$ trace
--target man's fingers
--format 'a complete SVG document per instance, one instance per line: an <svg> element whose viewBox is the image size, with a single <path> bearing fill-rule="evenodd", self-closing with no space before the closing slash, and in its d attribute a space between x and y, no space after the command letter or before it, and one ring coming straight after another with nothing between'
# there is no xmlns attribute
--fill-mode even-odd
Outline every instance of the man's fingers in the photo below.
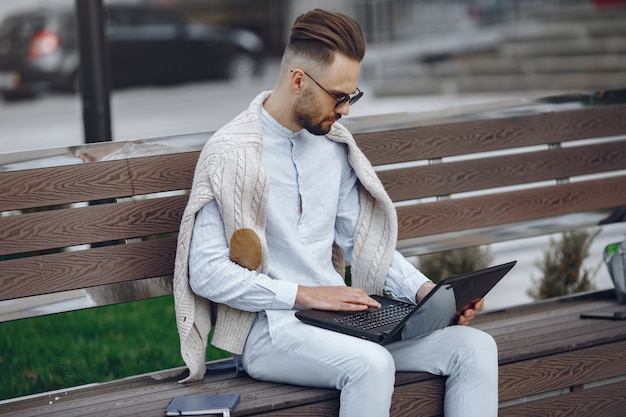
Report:
<svg viewBox="0 0 626 417"><path fill-rule="evenodd" d="M300 307L309 308L314 308L322 310L349 311L362 311L369 307L380 308L380 303L370 297L360 289L356 288L336 286L316 287L306 287L300 286L296 298L296 305Z"/></svg>

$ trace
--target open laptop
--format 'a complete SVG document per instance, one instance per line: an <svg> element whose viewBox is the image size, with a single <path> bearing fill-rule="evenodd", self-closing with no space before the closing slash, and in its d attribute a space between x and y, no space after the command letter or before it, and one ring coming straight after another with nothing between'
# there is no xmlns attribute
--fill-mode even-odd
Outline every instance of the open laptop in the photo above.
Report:
<svg viewBox="0 0 626 417"><path fill-rule="evenodd" d="M308 309L296 312L296 317L305 323L372 341L383 345L399 339L417 336L456 323L458 313L475 301L484 297L515 265L516 261L507 263L447 278L440 281L431 292L416 305L393 299L375 295L371 296L381 303L382 307L378 309L371 308L362 312L343 312ZM409 318L413 318L408 324Z"/></svg>

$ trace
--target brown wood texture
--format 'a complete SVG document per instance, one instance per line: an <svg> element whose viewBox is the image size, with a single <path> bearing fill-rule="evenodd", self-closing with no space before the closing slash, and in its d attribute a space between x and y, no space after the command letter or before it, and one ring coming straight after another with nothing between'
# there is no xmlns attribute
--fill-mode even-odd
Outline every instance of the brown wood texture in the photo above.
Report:
<svg viewBox="0 0 626 417"><path fill-rule="evenodd" d="M18 210L41 207L130 196L176 190L183 190L191 187L195 165L200 152L185 153L121 160L86 163L86 164L33 169L0 173L0 211Z"/></svg>
<svg viewBox="0 0 626 417"><path fill-rule="evenodd" d="M4 261L0 265L0 300L5 300L29 296L39 295L109 284L156 277L173 275L176 246L176 237L95 248L90 249L41 255Z"/></svg>
<svg viewBox="0 0 626 417"><path fill-rule="evenodd" d="M552 355L543 356L536 359L508 364L500 366L500 382L499 397L501 401L563 389L578 385L626 375L626 340L614 343L595 346L588 348Z"/></svg>
<svg viewBox="0 0 626 417"><path fill-rule="evenodd" d="M528 360L547 355L571 351L601 344L618 342L626 340L626 321L594 320L580 320L580 313L604 310L617 311L626 311L626 305L617 305L614 291L610 290L596 293L592 297L577 299L576 297L566 298L564 302L537 303L492 314L482 314L472 323L477 327L491 334L497 340L499 351L499 360L501 365L513 363L522 360Z"/></svg>
<svg viewBox="0 0 626 417"><path fill-rule="evenodd" d="M573 213L597 210L620 206L626 204L626 175L610 178L513 191L498 194L445 200L398 207L399 239L404 239L516 222L526 221Z"/></svg>
<svg viewBox="0 0 626 417"><path fill-rule="evenodd" d="M183 195L155 199L103 204L92 206L38 212L0 218L0 255L4 255L81 245L91 243L135 238L173 232L177 232L188 197Z"/></svg>
<svg viewBox="0 0 626 417"><path fill-rule="evenodd" d="M626 382L618 382L613 384L590 389L586 389L565 395L525 403L510 407L499 409L499 417L531 417L544 416L559 417L582 416L623 417L626 409Z"/></svg>
<svg viewBox="0 0 626 417"><path fill-rule="evenodd" d="M235 410L234 416L261 415L270 410L292 412L298 409L298 415L313 416L315 412L321 408L326 410L325 401L337 412L338 391L268 383L253 380L246 376L235 376L231 374L215 378L209 377L200 382L182 385L172 380L156 382L147 378L135 379L132 384L109 385L106 389L80 390L59 396L59 400L50 404L42 404L34 409L22 406L25 404L16 404L5 410L21 416L31 416L44 415L74 417L91 416L118 416L139 415L147 417L164 415L164 411L171 398L177 395L191 395L207 393L220 393L237 392L241 394L242 400Z"/></svg>
<svg viewBox="0 0 626 417"><path fill-rule="evenodd" d="M374 165L402 162L516 148L520 147L572 141L583 139L623 135L626 131L626 105L610 106L532 115L437 124L412 128L357 134L355 137L360 147Z"/></svg>
<svg viewBox="0 0 626 417"><path fill-rule="evenodd" d="M619 147L614 143L602 143L583 146L552 149L454 162L382 171L377 173L393 201L400 201L501 187L614 171L626 169L626 143Z"/></svg>
<svg viewBox="0 0 626 417"><path fill-rule="evenodd" d="M322 415L336 415L338 411L339 390L310 388L256 381L246 376L236 376L232 372L206 376L202 381L182 385L175 382L175 378L159 381L146 377L135 377L98 386L91 386L48 397L43 397L38 405L29 400L16 402L0 408L0 415L39 416L118 416L139 415L147 417L164 415L164 409L172 398L177 395L190 395L206 393L218 393L237 392L241 394L242 399L232 416L293 416L316 417ZM444 378L431 376L430 378L399 386L394 394L391 416L413 416L416 410L420 410L420 415L441 415Z"/></svg>
<svg viewBox="0 0 626 417"><path fill-rule="evenodd" d="M445 378L441 377L431 379L425 383L396 386L394 390L390 415L394 417L409 417L417 415L422 416L443 416L443 400L445 388Z"/></svg>
<svg viewBox="0 0 626 417"><path fill-rule="evenodd" d="M182 190L191 188L195 168L199 154L199 152L188 152L175 154L150 157L136 158L128 160L130 177L134 194L143 194L154 193L173 190Z"/></svg>
<svg viewBox="0 0 626 417"><path fill-rule="evenodd" d="M129 181L127 161L110 161L105 162L6 172L0 173L0 211L15 210L95 200L133 195L132 187Z"/></svg>

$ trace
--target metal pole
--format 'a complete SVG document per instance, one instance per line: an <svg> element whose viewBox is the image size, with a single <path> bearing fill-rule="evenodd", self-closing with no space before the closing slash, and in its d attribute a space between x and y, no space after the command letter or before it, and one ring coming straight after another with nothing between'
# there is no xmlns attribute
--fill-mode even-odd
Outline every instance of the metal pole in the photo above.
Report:
<svg viewBox="0 0 626 417"><path fill-rule="evenodd" d="M112 140L110 101L110 69L104 31L104 10L102 0L75 0L78 44L80 53L80 79L85 143L92 143Z"/></svg>

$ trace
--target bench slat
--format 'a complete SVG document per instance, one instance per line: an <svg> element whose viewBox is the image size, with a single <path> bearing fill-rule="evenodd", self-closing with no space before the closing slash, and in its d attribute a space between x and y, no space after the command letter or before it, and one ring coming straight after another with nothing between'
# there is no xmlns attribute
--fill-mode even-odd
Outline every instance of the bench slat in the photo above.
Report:
<svg viewBox="0 0 626 417"><path fill-rule="evenodd" d="M166 233L177 232L188 197L183 195L153 200L145 200L105 204L85 207L54 210L0 218L0 256L25 252L68 247L92 243L135 238Z"/></svg>
<svg viewBox="0 0 626 417"><path fill-rule="evenodd" d="M209 375L201 381L184 385L175 383L176 378L158 381L154 380L147 376L136 377L92 387L80 388L47 398L43 397L39 406L34 408L23 406L29 401L17 402L6 405L3 411L23 417L49 415L61 415L65 417L100 416L124 416L128 415L161 416L169 401L176 395L190 395L208 393L220 393L237 392L242 395L242 402L237 407L232 416L282 416L316 417L320 415L334 415L338 413L339 400L339 392L335 390L311 388L257 381L244 375L234 376L231 372L215 375ZM444 378L429 376L425 379L421 373L406 373L406 379L414 382L396 386L391 412L392 416L410 416L413 409L426 410L432 415L441 415ZM416 396L415 391L419 391L420 395Z"/></svg>
<svg viewBox="0 0 626 417"><path fill-rule="evenodd" d="M560 353L597 344L607 343L619 341L626 339L626 325L621 325L610 323L591 323L562 330L558 329L554 329L552 333L548 335L537 335L528 337L523 340L516 343L510 344L503 342L499 345L499 352L504 363L535 358L540 356ZM499 342L500 338L495 338Z"/></svg>
<svg viewBox="0 0 626 417"><path fill-rule="evenodd" d="M498 195L485 195L473 197L452 199L429 203L398 207L399 240L509 223L527 221L572 213L604 209L608 206L617 207L626 204L626 175L610 178L502 193Z"/></svg>
<svg viewBox="0 0 626 417"><path fill-rule="evenodd" d="M176 244L176 238L171 238L96 248L85 250L66 252L3 261L0 270L0 284L2 288L0 300L4 300L58 292L154 277L171 276L173 272Z"/></svg>
<svg viewBox="0 0 626 417"><path fill-rule="evenodd" d="M443 401L445 386L445 378L441 377L431 379L428 384L396 386L393 393L391 410L390 414L394 417L411 417L417 415L415 410L419 410L419 416L438 416L443 415Z"/></svg>
<svg viewBox="0 0 626 417"><path fill-rule="evenodd" d="M175 154L150 157L136 158L128 160L128 168L130 173L134 194L147 194L173 190L190 189L192 182L196 164L200 152L188 152Z"/></svg>
<svg viewBox="0 0 626 417"><path fill-rule="evenodd" d="M88 201L133 195L133 190L129 181L127 161L110 161L105 162L6 172L0 173L0 211L15 210Z"/></svg>
<svg viewBox="0 0 626 417"><path fill-rule="evenodd" d="M626 375L626 340L621 342L582 349L556 355L544 356L540 358L522 362L500 365L500 383L499 395L500 401L554 391L572 386L611 378Z"/></svg>
<svg viewBox="0 0 626 417"><path fill-rule="evenodd" d="M561 326L564 322L578 321L580 313L608 309L615 309L616 297L613 288L593 293L589 296L575 302L569 300L561 302L558 309L550 308L550 303L536 302L509 309L479 314L472 323L477 327L495 336L506 336L510 337L532 329L547 327ZM527 309L532 305L535 309ZM571 298L575 300L576 296Z"/></svg>
<svg viewBox="0 0 626 417"><path fill-rule="evenodd" d="M177 395L192 395L210 393L223 393L236 392L241 394L242 402L237 407L234 416L261 415L268 410L286 408L292 413L294 409L289 407L298 405L298 415L309 416L317 415L312 413L307 414L307 410L317 410L319 402L328 401L331 410L337 413L339 392L335 390L310 388L257 381L245 376L235 376L231 373L216 376L211 375L199 382L184 385L178 384L174 379L156 382L147 376L131 379L130 383L106 384L96 390L87 388L71 391L66 395L58 395L59 400L48 405L48 401L42 401L42 405L34 409L21 407L21 403L10 404L6 409L24 417L43 415L61 415L65 417L100 416L116 416L139 415L148 417L153 416L163 416L165 408L171 399Z"/></svg>
<svg viewBox="0 0 626 417"><path fill-rule="evenodd" d="M451 162L410 168L396 169L378 172L378 175L393 201L400 201L508 186L626 169L626 144L602 143L593 145L555 149L455 162Z"/></svg>
<svg viewBox="0 0 626 417"><path fill-rule="evenodd" d="M388 131L356 134L355 137L360 147L374 165L388 164L508 149L552 143L558 143L591 138L597 138L622 135L626 132L626 104L602 107L506 118L499 118L440 124Z"/></svg>
<svg viewBox="0 0 626 417"><path fill-rule="evenodd" d="M570 320L572 314L577 315L584 312L606 308L615 308L616 295L613 289L599 291L556 299L544 300L512 307L507 309L481 313L472 321L473 325L493 334L512 333L537 326L558 324L563 320ZM554 308L554 304L558 304L559 308Z"/></svg>
<svg viewBox="0 0 626 417"><path fill-rule="evenodd" d="M513 407L499 408L499 417L533 417L546 415L546 410L550 410L550 416L591 416L614 417L623 417L626 409L626 382L620 382L609 385L570 393L562 396L553 397L517 405Z"/></svg>

